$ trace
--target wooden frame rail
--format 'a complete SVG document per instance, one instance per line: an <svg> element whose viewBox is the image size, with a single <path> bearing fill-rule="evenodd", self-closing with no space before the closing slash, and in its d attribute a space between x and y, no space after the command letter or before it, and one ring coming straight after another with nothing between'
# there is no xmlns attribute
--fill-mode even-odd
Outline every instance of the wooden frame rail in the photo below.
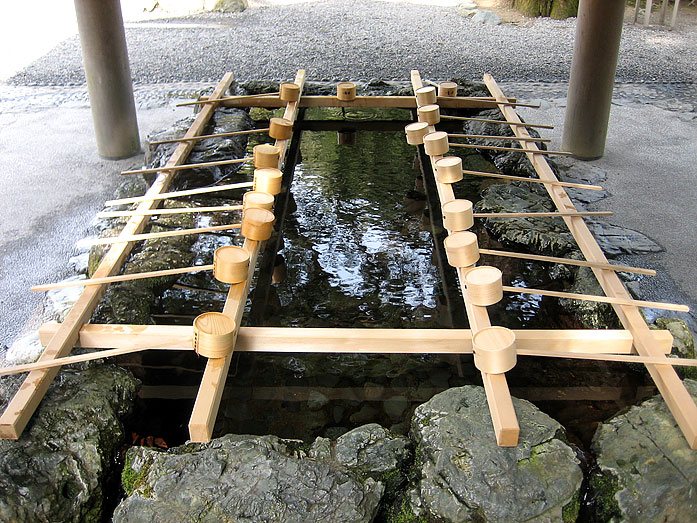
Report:
<svg viewBox="0 0 697 523"><path fill-rule="evenodd" d="M207 363L189 423L189 432L191 441L204 442L210 441L232 357L232 353L225 358L211 359ZM248 277L245 283L231 285L226 301L223 312L234 320L236 326L235 333L238 334L251 281L253 276L260 247L259 242L245 240L244 247L250 254L250 265ZM288 102L283 117L294 124L298 113L299 104L301 100L294 102ZM285 161L286 153L290 140L276 140L275 144L281 151L279 164L280 168ZM301 96L305 79L305 70L299 70L294 81L300 88Z"/></svg>
<svg viewBox="0 0 697 523"><path fill-rule="evenodd" d="M697 449L697 406L674 369L668 365L647 364L646 367L692 449ZM637 353L643 356L660 357L661 352L652 341L651 332L638 308L632 305L620 305L612 304L613 308L617 314L622 324L632 335ZM603 263L609 262L582 218L564 216L563 219L587 261ZM625 299L632 299L630 295L619 278L616 272L593 266L592 270L605 294L609 297ZM485 74L483 79L490 93L501 102L499 108L505 120L518 123L523 123L514 109L503 104L507 99L491 74ZM545 184L545 188L559 212L577 211L566 191L562 187ZM525 153L541 180L558 181L544 156L532 153ZM531 137L526 128L520 125L510 125L515 136L522 138ZM521 148L538 149L534 142L521 142Z"/></svg>
<svg viewBox="0 0 697 523"><path fill-rule="evenodd" d="M482 380L484 385L497 443L500 446L516 446L519 438L519 426L506 379L505 374L490 374L482 372ZM486 307L482 307L471 304L468 299L464 276L468 269L458 269L457 272L460 285L470 327L474 333L491 325ZM438 194L441 206L446 203L455 199L452 186L442 183L434 176ZM420 74L415 70L411 70L411 81L414 92L423 86ZM442 156L432 156L430 160L434 175L436 171L436 162ZM435 132L435 126L429 126L429 132Z"/></svg>

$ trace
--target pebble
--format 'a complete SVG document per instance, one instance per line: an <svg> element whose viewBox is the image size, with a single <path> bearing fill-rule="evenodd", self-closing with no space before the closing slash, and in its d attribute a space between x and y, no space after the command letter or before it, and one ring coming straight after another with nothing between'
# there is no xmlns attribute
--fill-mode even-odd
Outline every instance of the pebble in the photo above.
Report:
<svg viewBox="0 0 697 523"><path fill-rule="evenodd" d="M527 80L556 81L568 79L575 29L575 20L534 19L524 26L505 24L494 26L477 23L460 15L455 6L406 5L368 0L340 2L325 0L311 4L301 3L252 8L237 14L214 14L130 25L126 30L132 75L137 84L189 81L215 81L230 69L241 79L291 79L298 67L306 67L310 79L407 79L411 68L417 68L431 78L467 77L476 78L489 71L499 80ZM619 81L694 82L697 77L694 61L697 40L690 28L664 31L626 24L623 29L623 42L617 70ZM63 42L9 81L18 85L80 85L85 83L78 36ZM203 45L189 45L193 40Z"/></svg>

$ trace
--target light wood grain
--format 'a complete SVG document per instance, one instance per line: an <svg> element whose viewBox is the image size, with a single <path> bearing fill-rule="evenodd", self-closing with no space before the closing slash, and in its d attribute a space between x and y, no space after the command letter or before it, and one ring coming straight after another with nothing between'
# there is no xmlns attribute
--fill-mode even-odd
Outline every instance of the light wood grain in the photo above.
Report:
<svg viewBox="0 0 697 523"><path fill-rule="evenodd" d="M508 125L516 127L538 128L547 129L553 129L554 126L543 124L538 124L524 123L520 120L516 121L490 119L474 117L465 117L445 115L441 115L441 120L448 120L471 121L483 123L487 123L501 125Z"/></svg>
<svg viewBox="0 0 697 523"><path fill-rule="evenodd" d="M204 99L192 101L184 102L176 104L177 107L211 104L217 104L228 101L239 101L251 99L263 98L271 96L278 97L281 92L273 92L269 93L265 93L222 97L217 98L213 97L207 97Z"/></svg>
<svg viewBox="0 0 697 523"><path fill-rule="evenodd" d="M647 364L647 368L662 396L685 436L689 446L693 449L697 449L697 405L674 370L668 365ZM660 352L653 342L650 331L638 307L613 304L614 309L624 327L632 333L636 350L641 356L650 357L660 356ZM563 218L587 260L597 262L608 263L607 259L583 220L575 220L571 218ZM600 285L608 296L630 299L630 295L615 272L592 268ZM546 190L560 211L574 211L575 207L565 191L559 187L546 186ZM554 173L544 157L531 154L528 157L541 179L556 180ZM505 96L491 75L486 74L483 79L491 94L499 100L504 100ZM519 117L511 107L498 106L506 120L520 122ZM525 137L529 135L523 127L513 125L512 129L517 136ZM534 148L534 143L528 146Z"/></svg>
<svg viewBox="0 0 697 523"><path fill-rule="evenodd" d="M467 134L455 133L448 133L448 138L474 139L487 140L510 141L521 141L514 136L486 135ZM548 139L530 137L524 140L525 142L548 143L552 141Z"/></svg>
<svg viewBox="0 0 697 523"><path fill-rule="evenodd" d="M431 329L394 330L390 329L307 329L283 328L252 328L242 327L235 348L238 352L347 353L378 354L394 353L405 354L471 354L474 349L470 330L453 330L439 331ZM697 366L697 359L630 356L624 356L620 354L551 350L544 348L549 338L546 331L513 331L516 338L518 355L527 356L635 363L665 364L675 366ZM193 331L192 327L176 327L180 333L176 343L165 346L131 345L84 354L0 368L0 376L59 367L66 365L131 354L148 350L193 351L192 343ZM599 337L603 349L621 345L628 353L631 349L631 337L625 336L621 339L615 334L627 331L610 331L605 340ZM581 341L586 345L589 341L584 331L568 331L563 331L566 341ZM46 337L56 330L45 326L56 327L60 324L44 324L42 338ZM113 325L97 326L88 324L82 329L95 331L95 327L122 327ZM131 335L136 342L142 343L150 337ZM94 340L97 333L82 333L83 338ZM119 343L116 334L109 334L109 340L117 340L114 344ZM109 343L106 339L102 342L98 348ZM574 340L573 336L580 333L580 337ZM609 331L591 331L605 334Z"/></svg>
<svg viewBox="0 0 697 523"><path fill-rule="evenodd" d="M207 139L212 139L238 136L265 133L269 131L269 128L260 128L258 129L254 129L217 133L191 137L185 137L163 140L152 141L148 143L151 146L155 146L164 144L186 142L196 142Z"/></svg>
<svg viewBox="0 0 697 523"><path fill-rule="evenodd" d="M213 428L224 389L232 355L223 358L210 359L207 363L189 422L189 434L192 441L204 442L209 441L212 436ZM231 286L226 301L223 312L231 317L236 322L235 341L238 335L251 280L260 248L259 242L246 239L243 247L250 253L250 267L247 282ZM305 80L305 70L299 70L294 82L298 87L298 101L288 101L283 117L294 124L302 96L302 92ZM285 161L289 140L276 140L275 144L280 150L278 167L282 168Z"/></svg>
<svg viewBox="0 0 697 523"><path fill-rule="evenodd" d="M232 165L236 164L245 163L250 161L254 158L248 157L235 159L224 160L171 166L166 165L161 167L130 170L122 171L121 175L148 174L153 174L163 172L173 172L201 168L206 168L218 166Z"/></svg>
<svg viewBox="0 0 697 523"><path fill-rule="evenodd" d="M484 386L497 444L501 446L517 446L520 430L510 394L505 374L494 375L482 372L481 375ZM458 277L468 319L473 333L491 325L486 308L475 306L469 301L464 277L466 269L457 269ZM441 207L455 199L452 185L439 182L437 177L435 181ZM419 72L412 69L411 74L412 87L414 91L423 86ZM433 172L437 172L436 163L441 157L431 155L430 159ZM435 127L431 126L431 131L435 133Z"/></svg>
<svg viewBox="0 0 697 523"><path fill-rule="evenodd" d="M529 294L560 298L611 304L667 310L683 312L689 312L689 307L684 305L652 301L636 300L630 298L601 296L577 293L518 287L504 286L503 288L504 292Z"/></svg>
<svg viewBox="0 0 697 523"><path fill-rule="evenodd" d="M545 218L568 217L603 217L615 215L610 211L566 211L564 212L503 212L481 213L472 213L475 218L489 219L506 218Z"/></svg>
<svg viewBox="0 0 697 523"><path fill-rule="evenodd" d="M173 208L165 208L137 211L139 210L129 211L104 211L97 214L97 218L113 218L120 217L143 216L175 215L180 214L191 214L215 212L226 212L242 210L243 205L230 205L226 206L220 206Z"/></svg>
<svg viewBox="0 0 697 523"><path fill-rule="evenodd" d="M299 108L315 108L319 107L334 108L392 108L413 109L417 107L415 98L411 96L358 96L353 100L340 100L335 96L303 96L299 101ZM443 99L440 104L441 108L456 109L489 109L494 107L491 100L484 98L457 97L450 99ZM280 108L285 106L285 102L273 97L259 97L236 101L232 100L221 102L222 105L229 107L247 107Z"/></svg>
<svg viewBox="0 0 697 523"><path fill-rule="evenodd" d="M506 147L485 145L454 143L449 143L449 147L472 149L489 150L505 152L517 152L541 155L573 156L571 152L566 151L544 150L539 149L531 150L527 148L527 144L535 142L523 142L520 148L514 147Z"/></svg>
<svg viewBox="0 0 697 523"><path fill-rule="evenodd" d="M240 352L315 353L346 353L447 354L472 353L472 332L468 329L392 329L241 327L235 350ZM571 329L555 330L514 329L519 350L554 352L571 352L609 354L631 354L633 350L633 338L628 330L592 329L575 330ZM122 348L159 347L163 350L190 350L192 346L192 327L172 325L142 325L86 324L80 329L78 344L84 348ZM673 338L668 330L650 330L652 341L665 354L670 354ZM39 339L45 346L60 327L60 323L48 322L39 327Z"/></svg>
<svg viewBox="0 0 697 523"><path fill-rule="evenodd" d="M189 235L232 230L242 228L240 223L198 228L176 230L142 234L126 235L121 234L118 236L94 239L91 243L93 245L106 245L118 243L131 242Z"/></svg>
<svg viewBox="0 0 697 523"><path fill-rule="evenodd" d="M208 271L213 270L213 265L211 264L161 270L104 277L78 280L73 280L49 284L36 285L30 288L32 291L39 292L57 289L66 288L95 285L100 285L121 282L161 277L204 271Z"/></svg>
<svg viewBox="0 0 697 523"><path fill-rule="evenodd" d="M124 198L106 201L104 206L113 206L122 205L167 199L203 194L227 191L236 189L253 187L253 182L241 182L232 184L218 185L207 187L170 192L166 192L159 194L148 194L141 196ZM135 211L140 212L140 208ZM151 209L144 209L149 211Z"/></svg>
<svg viewBox="0 0 697 523"><path fill-rule="evenodd" d="M569 182L543 180L541 179L531 178L509 175L468 170L462 170L463 174L481 177L485 177L530 183L542 184L546 185L581 189L588 190L600 191L604 190L602 186Z"/></svg>
<svg viewBox="0 0 697 523"><path fill-rule="evenodd" d="M479 248L480 254L529 260L555 263L583 267L589 267L620 272L634 273L652 276L656 276L656 271L651 269L646 269L623 265L618 265L600 262L592 262L585 260L576 260L574 259L531 254Z"/></svg>
<svg viewBox="0 0 697 523"><path fill-rule="evenodd" d="M538 104L515 102L511 102L507 101L502 104L513 107L539 108L541 106ZM461 97L457 97L437 96L437 103L441 104L444 102L461 99ZM498 102L495 100L491 100L491 101L478 98L478 100L485 103L489 103L489 107L493 108L499 106L497 105L503 102Z"/></svg>

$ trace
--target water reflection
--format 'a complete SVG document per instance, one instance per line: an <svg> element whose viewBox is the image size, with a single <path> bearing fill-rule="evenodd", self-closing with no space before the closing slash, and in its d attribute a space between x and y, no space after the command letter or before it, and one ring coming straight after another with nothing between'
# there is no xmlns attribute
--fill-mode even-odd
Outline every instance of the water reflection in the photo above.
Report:
<svg viewBox="0 0 697 523"><path fill-rule="evenodd" d="M433 243L430 231L424 227L423 212L426 206L425 195L416 189L420 174L413 164L413 149L405 144L401 133L354 133L355 147L337 146L334 132L304 132L301 146L302 162L297 165L291 190L295 210L286 216L283 234L285 246L281 253L287 263L287 278L277 288L282 307L274 316L266 320L266 325L325 326L403 326L422 327L439 326L437 305L443 298L437 269L432 262ZM315 300L310 315L307 304ZM396 324L384 318L398 318Z"/></svg>

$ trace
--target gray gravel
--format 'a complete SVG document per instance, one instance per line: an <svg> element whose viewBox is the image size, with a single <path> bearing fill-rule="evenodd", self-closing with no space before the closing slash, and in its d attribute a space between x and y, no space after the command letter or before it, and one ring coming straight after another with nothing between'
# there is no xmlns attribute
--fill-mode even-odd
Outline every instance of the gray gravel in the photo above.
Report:
<svg viewBox="0 0 697 523"><path fill-rule="evenodd" d="M453 7L437 7L361 0L347 1L324 0L316 3L252 8L240 14L198 16L166 21L127 24L127 35L134 81L140 84L185 81L216 81L225 71L232 70L241 78L290 79L297 68L305 67L311 79L408 79L409 68L417 68L431 78L444 78L455 74L462 77L479 77L488 70L501 80L559 81L568 79L576 19L561 21L538 19L521 26L506 24L494 27L477 23L459 16ZM696 30L687 26L675 32L625 25L618 75L620 81L694 82L697 76L694 57L697 50ZM78 37L64 42L11 79L10 83L28 85L72 85L84 83Z"/></svg>

